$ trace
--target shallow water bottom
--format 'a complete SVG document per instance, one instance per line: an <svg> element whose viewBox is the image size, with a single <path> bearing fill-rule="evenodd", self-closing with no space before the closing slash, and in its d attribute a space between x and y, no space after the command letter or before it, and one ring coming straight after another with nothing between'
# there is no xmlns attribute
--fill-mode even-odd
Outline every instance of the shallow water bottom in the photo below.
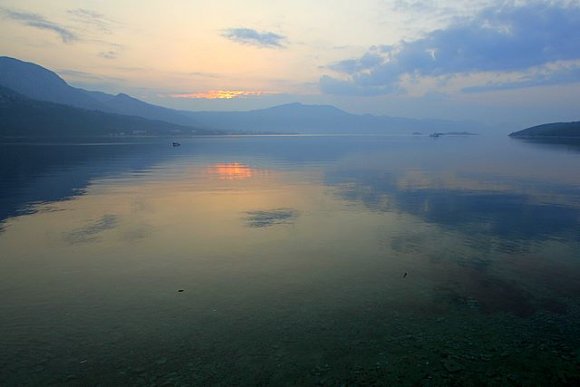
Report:
<svg viewBox="0 0 580 387"><path fill-rule="evenodd" d="M514 142L487 143L471 139L383 138L252 138L184 139L179 149L157 143L86 146L70 144L5 146L0 153L0 165L18 165L1 170L0 205L0 385L577 385L580 381L580 188L578 154Z"/></svg>

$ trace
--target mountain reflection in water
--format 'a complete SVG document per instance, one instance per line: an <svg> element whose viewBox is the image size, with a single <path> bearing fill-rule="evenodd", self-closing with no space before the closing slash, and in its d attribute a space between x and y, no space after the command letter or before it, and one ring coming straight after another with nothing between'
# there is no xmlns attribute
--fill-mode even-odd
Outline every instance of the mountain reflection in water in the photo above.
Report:
<svg viewBox="0 0 580 387"><path fill-rule="evenodd" d="M0 339L0 379L4 385L84 384L89 385L248 385L265 384L396 385L569 384L579 380L580 341L580 156L565 147L481 137L445 137L435 142L423 137L356 137L258 136L180 139L180 148L168 147L166 139L124 144L1 144L0 153L0 332L11 332Z"/></svg>

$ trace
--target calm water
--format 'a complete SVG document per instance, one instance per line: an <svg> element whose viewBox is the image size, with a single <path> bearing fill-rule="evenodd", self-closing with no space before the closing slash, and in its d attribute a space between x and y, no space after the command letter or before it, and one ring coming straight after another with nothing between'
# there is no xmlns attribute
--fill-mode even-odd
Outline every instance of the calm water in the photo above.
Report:
<svg viewBox="0 0 580 387"><path fill-rule="evenodd" d="M197 385L434 384L571 384L580 379L580 148L475 136L471 137L245 137L183 139L177 149L162 139L121 143L0 145L0 385Z"/></svg>

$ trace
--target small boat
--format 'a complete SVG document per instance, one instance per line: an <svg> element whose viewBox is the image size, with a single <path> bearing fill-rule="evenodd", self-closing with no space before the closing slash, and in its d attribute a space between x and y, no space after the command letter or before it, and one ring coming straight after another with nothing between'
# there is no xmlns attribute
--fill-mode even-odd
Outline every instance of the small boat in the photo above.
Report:
<svg viewBox="0 0 580 387"><path fill-rule="evenodd" d="M435 133L430 134L430 137L435 138L437 138L441 136L443 134L441 133L433 132Z"/></svg>
<svg viewBox="0 0 580 387"><path fill-rule="evenodd" d="M175 147L179 147L181 144L177 142L172 142L172 146Z"/></svg>

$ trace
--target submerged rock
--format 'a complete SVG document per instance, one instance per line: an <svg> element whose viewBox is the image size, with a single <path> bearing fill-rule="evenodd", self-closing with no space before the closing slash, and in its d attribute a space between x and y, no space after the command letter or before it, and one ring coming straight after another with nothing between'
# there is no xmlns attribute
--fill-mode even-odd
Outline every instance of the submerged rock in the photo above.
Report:
<svg viewBox="0 0 580 387"><path fill-rule="evenodd" d="M451 373L455 373L464 370L465 368L462 364L453 359L446 359L442 362L446 370Z"/></svg>

